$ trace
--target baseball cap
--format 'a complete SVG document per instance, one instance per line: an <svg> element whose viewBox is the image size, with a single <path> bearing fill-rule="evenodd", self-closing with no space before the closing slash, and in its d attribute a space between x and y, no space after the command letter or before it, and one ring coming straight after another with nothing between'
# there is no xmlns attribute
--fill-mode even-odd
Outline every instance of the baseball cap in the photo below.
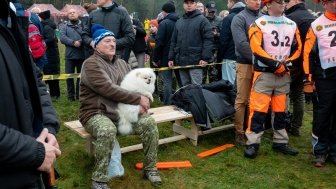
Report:
<svg viewBox="0 0 336 189"><path fill-rule="evenodd" d="M214 1L209 1L206 5L207 10L208 8L208 12L216 12L217 11L215 2Z"/></svg>

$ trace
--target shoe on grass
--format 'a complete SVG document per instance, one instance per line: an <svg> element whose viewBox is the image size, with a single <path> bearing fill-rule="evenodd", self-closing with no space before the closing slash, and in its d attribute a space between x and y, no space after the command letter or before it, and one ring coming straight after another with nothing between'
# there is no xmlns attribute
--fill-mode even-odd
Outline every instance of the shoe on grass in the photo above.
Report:
<svg viewBox="0 0 336 189"><path fill-rule="evenodd" d="M92 185L91 189L110 189L110 188L106 182L102 182L92 181Z"/></svg>
<svg viewBox="0 0 336 189"><path fill-rule="evenodd" d="M317 167L323 167L325 164L327 157L328 156L323 154L321 155L315 155L315 158L313 162L314 162L314 166Z"/></svg>
<svg viewBox="0 0 336 189"><path fill-rule="evenodd" d="M161 182L161 178L158 171L156 170L145 170L144 173L144 178L149 180L152 184L156 185L160 185L162 181Z"/></svg>
<svg viewBox="0 0 336 189"><path fill-rule="evenodd" d="M285 145L273 145L273 150L284 154L286 155L290 155L295 156L299 153L299 151L293 148L288 146L288 144L283 144Z"/></svg>
<svg viewBox="0 0 336 189"><path fill-rule="evenodd" d="M246 146L244 153L244 156L251 159L257 158L256 157L258 153L259 148L257 146L253 145L250 145Z"/></svg>

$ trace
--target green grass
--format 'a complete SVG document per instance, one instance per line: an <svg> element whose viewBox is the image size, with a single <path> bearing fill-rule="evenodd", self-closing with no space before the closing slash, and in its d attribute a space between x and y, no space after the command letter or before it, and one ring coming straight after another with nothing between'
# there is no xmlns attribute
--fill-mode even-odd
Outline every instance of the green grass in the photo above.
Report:
<svg viewBox="0 0 336 189"><path fill-rule="evenodd" d="M208 158L200 159L196 155L201 152L228 143L234 143L234 130L228 130L200 137L198 146L192 146L190 141L184 140L159 146L158 161L174 161L187 160L191 161L193 167L189 169L173 169L159 171L163 180L163 184L156 188L169 189L198 189L251 188L285 188L293 189L314 188L312 189L336 188L336 166L330 163L322 168L316 168L312 166L311 143L311 134L312 106L307 106L304 118L304 124L301 137L290 137L290 144L300 150L300 154L295 157L279 154L271 150L271 134L265 133L263 137L260 152L257 158L253 160L247 159L243 157L243 147L239 146L229 149ZM79 106L79 102L70 102L67 100L66 93L65 81L60 81L62 90L61 99L53 101L59 116L61 127L58 138L62 151L62 156L56 161L56 167L62 177L58 181L60 189L69 189L78 188L85 189L90 188L90 180L94 159L89 157L85 151L85 141L68 129L63 126L64 122L78 119ZM125 169L125 175L120 178L112 179L109 184L113 188L137 189L150 188L154 188L149 182L143 179L141 171L135 169L135 163L143 161L143 153L140 149L139 151L131 152L122 155L122 162ZM170 123L159 124L160 138L162 138L173 135ZM123 146L139 143L140 139L136 136L129 137L117 137L122 147ZM159 104L155 102L155 107Z"/></svg>

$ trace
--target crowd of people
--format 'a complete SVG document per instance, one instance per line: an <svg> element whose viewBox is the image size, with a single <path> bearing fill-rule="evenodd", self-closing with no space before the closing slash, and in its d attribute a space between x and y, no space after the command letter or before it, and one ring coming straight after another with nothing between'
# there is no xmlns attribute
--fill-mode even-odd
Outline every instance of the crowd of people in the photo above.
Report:
<svg viewBox="0 0 336 189"><path fill-rule="evenodd" d="M175 2L170 0L164 4L157 18L149 21L149 36L140 21L130 16L126 8L111 0L97 0L97 4L84 4L88 14L80 18L76 10L70 9L67 14L68 20L60 26L60 42L65 45L65 73L80 73L81 77L74 83L74 79L67 79L67 96L70 101L80 100L79 120L87 131L93 136L95 149L94 153L95 161L92 176L92 189L109 189L108 167L117 134L118 118L117 104L121 103L135 105L139 105L139 119L133 126L134 134L140 135L144 149L144 163L143 176L155 185L161 184L161 178L156 167L159 135L157 126L154 120L146 111L151 107L149 98L121 88L120 83L131 69L145 67L145 56L149 55L149 67L156 68L182 66L190 66L182 69L170 69L156 72L158 78L156 93L164 105L170 105L173 92L177 86L181 88L190 84L202 85L207 82L211 83L226 79L234 88L236 93L234 122L236 143L245 146L244 157L253 159L257 157L264 131L271 127L273 131L273 150L288 155L296 155L300 152L289 145L289 135L295 137L301 136L305 99L304 86L314 86L312 141L315 167L323 167L328 158L336 165L336 114L332 109L336 104L336 90L335 86L336 74L336 0L315 0L315 3L321 3L325 12L317 17L306 8L303 0L228 0L227 7L229 11L217 12L215 1L209 1L204 5L201 1L183 0L184 15L177 15ZM0 8L0 36L1 44L0 63L1 83L0 104L4 107L0 111L0 151L4 153L0 157L0 181L3 188L24 188L41 189L47 187L42 179L41 174L53 171L52 165L61 152L55 136L59 128L56 112L52 106L51 99L60 97L59 80L48 80L49 90L41 79L42 73L51 75L60 73L60 58L58 46L58 39L55 34L56 24L52 21L50 11L26 11L17 0L2 0ZM293 117L287 121L290 103L293 107Z"/></svg>

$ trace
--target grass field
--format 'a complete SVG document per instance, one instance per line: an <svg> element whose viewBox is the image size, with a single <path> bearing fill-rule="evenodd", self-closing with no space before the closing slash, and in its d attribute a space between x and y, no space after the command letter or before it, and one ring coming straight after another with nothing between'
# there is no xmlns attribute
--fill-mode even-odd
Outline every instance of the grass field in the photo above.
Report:
<svg viewBox="0 0 336 189"><path fill-rule="evenodd" d="M311 143L311 121L312 117L311 106L307 106L304 118L304 124L301 137L290 137L290 144L300 150L300 155L295 157L279 154L271 150L272 138L271 134L265 133L262 139L261 149L257 158L253 160L247 159L243 157L243 147L239 146L232 148L210 157L203 159L196 157L197 153L228 143L234 143L234 130L229 130L201 137L197 147L191 145L190 141L185 140L160 146L158 155L159 161L174 161L187 160L191 161L193 167L189 169L173 169L159 171L163 180L162 185L155 188L172 189L192 189L257 188L284 188L293 189L314 188L312 189L336 188L336 166L331 163L322 168L316 168L312 166ZM52 100L55 106L61 123L61 129L58 135L58 139L62 150L62 156L56 161L56 167L60 174L59 185L59 189L70 189L77 188L86 189L90 188L90 177L94 162L94 159L89 157L85 151L85 141L68 129L63 126L64 122L78 119L79 105L79 101L71 102L67 100L65 81L61 81L61 98L57 100ZM114 179L109 183L112 188L129 189L141 189L154 188L150 183L142 178L142 172L135 169L135 163L142 162L143 156L142 150L128 153L122 155L122 162L125 169L125 174L123 177ZM137 136L130 136L128 137L119 137L118 139L121 146L139 143L140 141ZM173 135L170 124L159 124L160 138L162 138ZM64 47L60 47L61 55L64 51ZM64 62L62 59L62 69L64 72ZM154 106L160 105L157 101Z"/></svg>

